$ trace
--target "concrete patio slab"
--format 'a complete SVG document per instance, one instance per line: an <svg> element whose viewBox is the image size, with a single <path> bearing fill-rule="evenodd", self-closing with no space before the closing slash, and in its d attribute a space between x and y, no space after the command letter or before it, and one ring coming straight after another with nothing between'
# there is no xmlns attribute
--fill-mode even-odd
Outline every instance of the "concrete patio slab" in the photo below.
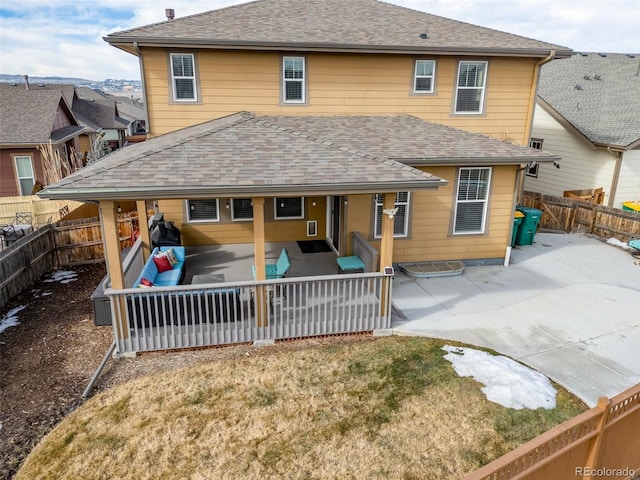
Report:
<svg viewBox="0 0 640 480"><path fill-rule="evenodd" d="M518 360L544 373L592 406L596 404L599 396L613 396L640 382L640 262L627 252L586 235L538 233L533 245L513 248L510 266L467 266L463 275L452 277L415 279L398 272L394 281L394 306L399 313L394 316L393 328L397 334L428 336L459 341L493 349Z"/></svg>

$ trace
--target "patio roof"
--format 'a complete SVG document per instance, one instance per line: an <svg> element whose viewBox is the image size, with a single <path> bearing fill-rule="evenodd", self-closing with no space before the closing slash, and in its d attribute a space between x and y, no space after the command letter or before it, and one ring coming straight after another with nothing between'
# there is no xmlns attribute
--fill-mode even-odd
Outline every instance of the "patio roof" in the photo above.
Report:
<svg viewBox="0 0 640 480"><path fill-rule="evenodd" d="M464 131L431 123L410 116L362 117L260 116L245 112L232 115L175 131L112 153L93 165L88 166L39 192L45 198L88 200L180 198L204 198L216 196L283 196L287 195L375 193L430 189L445 185L446 181L405 164L489 164L551 161L558 158L544 153Z"/></svg>

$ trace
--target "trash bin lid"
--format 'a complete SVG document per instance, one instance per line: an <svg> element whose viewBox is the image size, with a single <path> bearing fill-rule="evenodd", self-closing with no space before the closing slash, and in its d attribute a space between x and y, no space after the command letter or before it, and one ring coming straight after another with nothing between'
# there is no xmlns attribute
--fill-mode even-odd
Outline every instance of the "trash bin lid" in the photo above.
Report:
<svg viewBox="0 0 640 480"><path fill-rule="evenodd" d="M514 215L514 218L521 218L525 217L524 213L521 213L523 212L517 210Z"/></svg>

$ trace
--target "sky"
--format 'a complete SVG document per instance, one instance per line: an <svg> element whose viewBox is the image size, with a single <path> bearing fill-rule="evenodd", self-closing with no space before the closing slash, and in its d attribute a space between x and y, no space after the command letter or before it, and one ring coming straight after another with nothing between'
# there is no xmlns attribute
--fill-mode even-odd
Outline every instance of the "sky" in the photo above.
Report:
<svg viewBox="0 0 640 480"><path fill-rule="evenodd" d="M177 18L244 2L240 0L165 0L161 3L156 0L136 0L132 2L119 0L1 0L0 5L0 73L36 76L54 76L75 77L98 81L109 78L134 80L140 78L139 64L136 57L107 44L102 37L115 32L166 20L164 8L174 8ZM640 1L632 0L388 0L390 3L571 48L576 51L619 53L640 53Z"/></svg>

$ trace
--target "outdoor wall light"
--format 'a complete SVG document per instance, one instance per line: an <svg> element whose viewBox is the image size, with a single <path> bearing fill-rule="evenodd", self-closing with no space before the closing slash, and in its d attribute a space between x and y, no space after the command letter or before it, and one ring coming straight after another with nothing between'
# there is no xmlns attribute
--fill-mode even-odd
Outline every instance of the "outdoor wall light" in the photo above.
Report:
<svg viewBox="0 0 640 480"><path fill-rule="evenodd" d="M315 198L312 202L312 206L314 206L315 208L316 204L316 201Z"/></svg>
<svg viewBox="0 0 640 480"><path fill-rule="evenodd" d="M389 209L383 209L383 213L389 216L390 219L393 219L396 213L398 212L399 208L400 207L395 207L397 208Z"/></svg>
<svg viewBox="0 0 640 480"><path fill-rule="evenodd" d="M228 200L226 202L226 209L229 209L230 208L230 204Z"/></svg>

